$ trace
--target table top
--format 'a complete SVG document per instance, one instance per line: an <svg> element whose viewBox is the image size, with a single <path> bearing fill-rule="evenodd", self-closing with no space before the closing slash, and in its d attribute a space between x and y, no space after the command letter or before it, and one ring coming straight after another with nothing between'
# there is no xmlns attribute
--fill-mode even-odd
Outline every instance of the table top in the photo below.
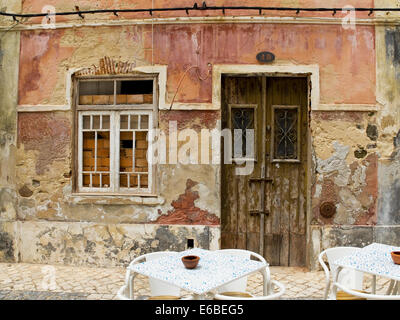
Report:
<svg viewBox="0 0 400 320"><path fill-rule="evenodd" d="M130 269L135 272L156 279L164 281L196 294L203 294L230 282L260 270L267 266L264 262L256 261L245 257L227 253L222 253L218 251L211 251L195 248L161 258L133 265ZM196 255L200 257L198 265L195 269L186 269L182 263L181 258L186 255Z"/></svg>
<svg viewBox="0 0 400 320"><path fill-rule="evenodd" d="M353 254L335 260L335 264L341 267L345 267L368 273L375 275L381 276L395 280L400 281L400 265L396 265L391 258L391 251L400 251L400 247L397 247L378 243L374 243L363 248L359 251Z"/></svg>

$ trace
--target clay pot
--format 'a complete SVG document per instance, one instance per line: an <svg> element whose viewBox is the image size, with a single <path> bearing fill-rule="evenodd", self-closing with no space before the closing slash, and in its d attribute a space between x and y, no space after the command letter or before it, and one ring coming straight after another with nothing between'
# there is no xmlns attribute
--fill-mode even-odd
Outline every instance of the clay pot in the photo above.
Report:
<svg viewBox="0 0 400 320"><path fill-rule="evenodd" d="M400 251L393 251L391 252L391 256L392 258L394 263L396 264L400 264Z"/></svg>
<svg viewBox="0 0 400 320"><path fill-rule="evenodd" d="M182 257L182 261L184 265L187 269L193 269L197 266L200 259L200 257L193 255L188 255L190 256L186 256Z"/></svg>

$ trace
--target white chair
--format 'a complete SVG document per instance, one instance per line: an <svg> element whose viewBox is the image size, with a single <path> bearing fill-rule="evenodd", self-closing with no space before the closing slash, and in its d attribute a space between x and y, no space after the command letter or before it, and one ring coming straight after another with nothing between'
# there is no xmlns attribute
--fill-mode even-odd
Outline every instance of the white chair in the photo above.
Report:
<svg viewBox="0 0 400 320"><path fill-rule="evenodd" d="M273 292L275 287L278 288L278 291L267 295L261 296L255 296L248 293L232 292L227 292L223 294L216 294L214 298L214 300L278 300L285 292L285 286L281 283L275 280L271 280L271 291Z"/></svg>
<svg viewBox="0 0 400 320"><path fill-rule="evenodd" d="M117 294L117 298L121 300L134 300L134 286L133 288L135 274L129 269L135 264L146 261L149 261L160 258L170 255L176 254L176 252L155 252L153 253L145 254L134 259L129 265L126 272L125 281L124 285L120 288ZM149 278L149 283L151 295L152 296L147 299L152 300L180 300L181 290L179 287L172 285L160 280L157 280L153 278Z"/></svg>
<svg viewBox="0 0 400 320"><path fill-rule="evenodd" d="M324 295L324 299L336 299L347 300L353 298L344 292L338 292L336 297L333 296L331 288L331 277L333 277L336 272L338 267L332 262L344 256L349 255L356 252L362 249L357 247L334 247L325 250L320 253L318 259L325 273L326 285ZM363 273L352 269L343 268L340 272L337 281L338 283L346 286L355 290L362 291L363 283ZM329 269L324 260L325 255L328 261Z"/></svg>
<svg viewBox="0 0 400 320"><path fill-rule="evenodd" d="M236 249L222 249L217 252L236 255L250 259L253 257L266 264L266 268L262 270L263 278L263 294L268 296L271 292L271 285L270 272L268 264L264 258L260 255L254 252L248 250ZM217 291L218 294L225 294L230 293L231 295L235 294L239 295L244 293L246 296L247 281L247 277L244 277L237 280L231 282L218 288Z"/></svg>
<svg viewBox="0 0 400 320"><path fill-rule="evenodd" d="M400 300L400 295L386 295L372 294L364 292L360 292L349 288L342 284L338 283L334 283L333 286L336 286L336 288L349 295L351 295L357 297L361 300Z"/></svg>

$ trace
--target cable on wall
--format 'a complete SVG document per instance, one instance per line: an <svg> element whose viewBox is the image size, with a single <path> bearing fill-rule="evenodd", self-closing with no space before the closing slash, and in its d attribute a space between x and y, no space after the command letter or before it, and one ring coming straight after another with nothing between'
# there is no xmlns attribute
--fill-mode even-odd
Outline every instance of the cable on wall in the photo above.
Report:
<svg viewBox="0 0 400 320"><path fill-rule="evenodd" d="M75 11L56 12L51 14L57 16L64 16L77 15L83 19L84 19L84 15L93 14L98 14L111 13L118 16L118 13L134 13L147 12L152 16L154 12L185 11L188 16L191 11L207 10L212 11L222 11L223 15L228 10L241 10L258 11L260 16L265 11L279 11L294 12L298 15L301 12L330 12L334 15L339 11L369 12L369 16L376 12L386 12L387 14L391 12L400 12L400 8L372 8L368 7L346 8L314 8L298 7L294 8L290 7L274 7L252 6L208 6L204 1L200 7L196 2L192 7L153 8L133 9L109 9L87 10L81 10L77 6ZM11 17L14 21L18 21L18 18L24 18L43 17L49 15L46 13L30 13L22 14L3 12L0 11L0 16Z"/></svg>

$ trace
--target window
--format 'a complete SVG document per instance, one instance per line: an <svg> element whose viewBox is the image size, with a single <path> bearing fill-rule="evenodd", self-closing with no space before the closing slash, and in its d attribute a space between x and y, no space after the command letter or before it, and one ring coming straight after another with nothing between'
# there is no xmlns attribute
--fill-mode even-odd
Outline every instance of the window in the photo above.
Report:
<svg viewBox="0 0 400 320"><path fill-rule="evenodd" d="M273 106L273 118L272 125L273 123L272 138L272 147L273 161L277 161L296 162L300 161L300 140L299 136L300 130L300 106Z"/></svg>
<svg viewBox="0 0 400 320"><path fill-rule="evenodd" d="M256 119L255 115L257 110L257 105L253 104L229 104L229 118L230 116L229 124L232 131L233 160L237 160L250 159L254 160L256 154L255 145ZM253 131L250 136L248 130ZM247 141L249 137L252 141Z"/></svg>
<svg viewBox="0 0 400 320"><path fill-rule="evenodd" d="M95 80L89 79L87 80L79 80L76 87L78 91L77 102L78 137L77 142L77 186L78 192L90 193L147 194L154 192L154 169L149 157L152 153L150 141L154 124L155 100L154 79L109 79Z"/></svg>

